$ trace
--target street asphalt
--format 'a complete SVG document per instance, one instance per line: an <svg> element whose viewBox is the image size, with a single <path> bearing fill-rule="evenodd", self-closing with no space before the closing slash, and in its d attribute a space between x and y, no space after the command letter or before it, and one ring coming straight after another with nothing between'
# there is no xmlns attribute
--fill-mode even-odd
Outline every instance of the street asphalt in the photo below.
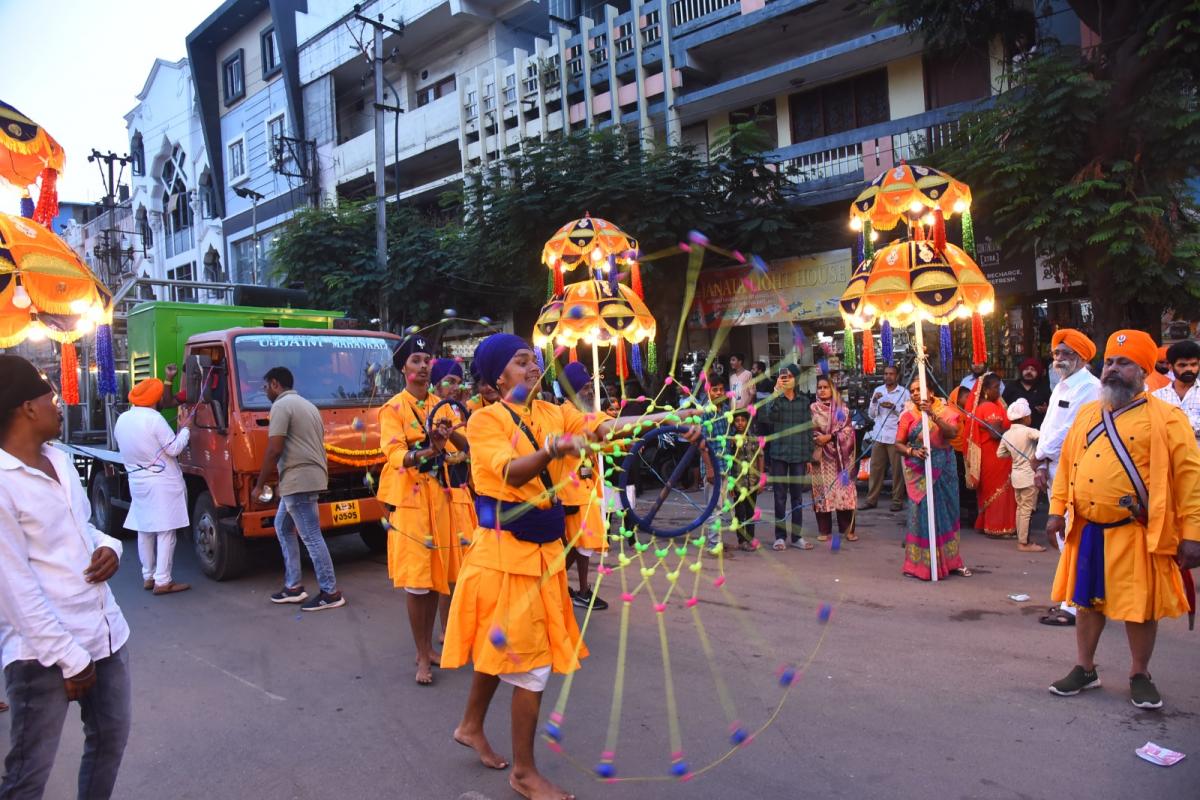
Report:
<svg viewBox="0 0 1200 800"><path fill-rule="evenodd" d="M591 771L604 748L613 703L621 612L617 572L599 590L613 608L593 613L586 636L591 653L566 696L561 756L538 740L538 760L549 777L585 798L1048 798L1193 798L1200 795L1200 637L1178 619L1162 624L1152 670L1166 704L1162 711L1139 711L1128 702L1128 653L1120 626L1109 626L1098 654L1103 688L1072 699L1051 696L1046 687L1074 664L1073 632L1037 624L1047 605L1056 554L1019 554L1013 541L991 541L965 530L961 550L976 575L929 584L901 577L901 514L888 513L884 505L859 517L861 541L808 551L739 553L725 565L726 584L714 589L715 572L706 561L696 610L712 650L707 656L686 598L694 575L685 569L662 617L683 757L694 774L687 782L671 778L672 738L658 617L644 591L630 605L623 699L613 765L620 783L600 783ZM115 794L119 798L190 798L483 800L515 797L503 772L489 771L449 738L464 705L470 672L437 670L434 687L417 686L403 594L390 586L383 557L370 555L355 535L332 540L339 582L349 602L346 608L307 614L266 601L281 579L281 559L270 541L248 577L221 584L200 575L187 538L180 537L175 578L194 584L191 592L159 597L142 590L133 540L127 542L123 566L112 584L133 631L134 726ZM71 713L46 797L71 798L83 740L77 712ZM509 754L508 689L500 688L486 727L496 750ZM1133 751L1149 740L1191 756L1169 769L1143 762ZM543 723L561 694L564 679L555 675L543 701ZM755 735L731 752L730 718ZM790 691L780 686L779 671L792 665L798 672ZM0 714L0 747L8 751L8 719ZM668 583L661 568L651 579L660 598ZM640 582L636 562L625 573ZM759 501L768 519L769 494Z"/></svg>

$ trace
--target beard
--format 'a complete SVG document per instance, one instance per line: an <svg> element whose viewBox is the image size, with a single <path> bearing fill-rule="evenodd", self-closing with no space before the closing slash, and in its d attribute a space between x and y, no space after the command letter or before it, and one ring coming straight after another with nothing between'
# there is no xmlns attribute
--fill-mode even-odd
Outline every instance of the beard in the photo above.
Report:
<svg viewBox="0 0 1200 800"><path fill-rule="evenodd" d="M1100 397L1102 404L1111 411L1126 407L1133 400L1139 389L1116 376L1110 376L1102 382Z"/></svg>

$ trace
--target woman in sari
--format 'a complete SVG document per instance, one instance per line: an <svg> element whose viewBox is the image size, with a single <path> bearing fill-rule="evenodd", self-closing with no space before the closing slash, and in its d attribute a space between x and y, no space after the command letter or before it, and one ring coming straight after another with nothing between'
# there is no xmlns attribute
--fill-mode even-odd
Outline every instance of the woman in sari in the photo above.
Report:
<svg viewBox="0 0 1200 800"><path fill-rule="evenodd" d="M834 512L836 512L839 532L849 541L856 541L858 537L854 529L854 511L857 506L857 491L853 478L856 470L855 451L855 435L848 409L842 401L839 393L829 377L822 375L817 380L817 402L810 405L815 446L810 472L814 502L814 509L818 524L818 541L827 541L831 538Z"/></svg>
<svg viewBox="0 0 1200 800"><path fill-rule="evenodd" d="M953 571L965 577L973 574L965 566L959 550L959 516L957 471L951 442L959 431L957 412L938 398L921 397L919 381L914 381L910 387L910 401L898 422L897 445L903 457L904 476L910 501L906 528L904 574L923 580L932 579L928 519L928 503L933 501L939 579ZM930 450L926 451L923 440L923 410L934 423L930 430ZM932 499L926 482L925 458L931 459L933 480Z"/></svg>
<svg viewBox="0 0 1200 800"><path fill-rule="evenodd" d="M997 453L1001 437L1010 425L1000 394L1001 380L995 373L989 373L980 379L982 388L978 403L967 426L970 441L980 449L979 472L976 488L978 511L974 528L990 537L1009 538L1016 535L1016 495L1011 483L1012 460L1000 458Z"/></svg>

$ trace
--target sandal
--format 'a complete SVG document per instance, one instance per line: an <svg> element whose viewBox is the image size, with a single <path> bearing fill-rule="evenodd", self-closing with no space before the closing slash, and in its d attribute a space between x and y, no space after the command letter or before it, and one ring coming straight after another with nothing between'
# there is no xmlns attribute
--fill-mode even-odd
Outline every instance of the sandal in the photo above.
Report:
<svg viewBox="0 0 1200 800"><path fill-rule="evenodd" d="M852 531L844 535L845 539L850 542L855 542L859 540L857 533Z"/></svg>
<svg viewBox="0 0 1200 800"><path fill-rule="evenodd" d="M1050 609L1050 613L1039 618L1039 622L1046 625L1060 627L1074 626L1076 623L1076 617L1058 607Z"/></svg>
<svg viewBox="0 0 1200 800"><path fill-rule="evenodd" d="M773 545L773 550L778 551L783 551L787 549L787 545L785 540L781 539L777 539Z"/></svg>
<svg viewBox="0 0 1200 800"><path fill-rule="evenodd" d="M954 570L955 573L962 577L971 577L973 573L970 569L964 566Z"/></svg>
<svg viewBox="0 0 1200 800"><path fill-rule="evenodd" d="M830 540L831 536L827 534L821 534L817 536L817 541L826 542Z"/></svg>
<svg viewBox="0 0 1200 800"><path fill-rule="evenodd" d="M802 539L792 541L791 545L792 547L803 551L812 550L815 548L815 544Z"/></svg>

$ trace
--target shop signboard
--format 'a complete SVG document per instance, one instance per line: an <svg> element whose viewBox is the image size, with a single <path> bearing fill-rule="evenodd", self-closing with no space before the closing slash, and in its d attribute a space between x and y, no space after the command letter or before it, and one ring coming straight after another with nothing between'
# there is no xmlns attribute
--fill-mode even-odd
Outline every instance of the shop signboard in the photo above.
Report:
<svg viewBox="0 0 1200 800"><path fill-rule="evenodd" d="M844 290L852 269L852 254L849 248L773 260L765 273L748 265L700 272L696 290L696 298L689 321L692 326L713 329L723 327L838 318L837 302Z"/></svg>
<svg viewBox="0 0 1200 800"><path fill-rule="evenodd" d="M1038 288L1033 257L1031 253L1019 250L1013 243L1003 247L998 237L986 232L979 232L976 237L976 259L977 263L993 287L998 297L1031 294Z"/></svg>

